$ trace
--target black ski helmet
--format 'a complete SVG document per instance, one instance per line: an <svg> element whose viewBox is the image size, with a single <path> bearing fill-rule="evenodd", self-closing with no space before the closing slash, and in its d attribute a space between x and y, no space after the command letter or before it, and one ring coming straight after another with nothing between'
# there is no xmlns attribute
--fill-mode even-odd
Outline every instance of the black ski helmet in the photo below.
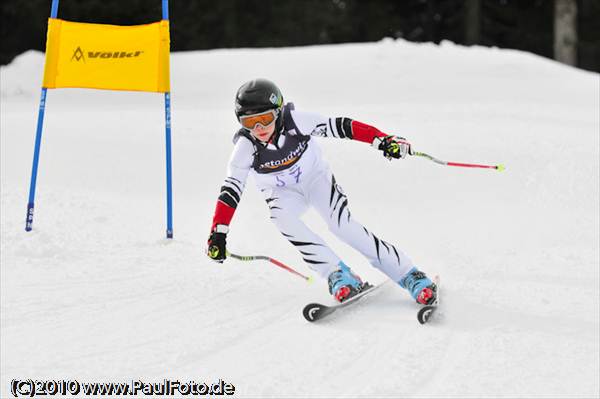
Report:
<svg viewBox="0 0 600 399"><path fill-rule="evenodd" d="M254 114L273 109L277 111L276 127L275 131L278 132L283 128L283 117L282 113L283 105L283 97L278 87L272 82L266 79L255 79L243 84L237 91L235 102L235 110L236 116L239 120L240 116Z"/></svg>

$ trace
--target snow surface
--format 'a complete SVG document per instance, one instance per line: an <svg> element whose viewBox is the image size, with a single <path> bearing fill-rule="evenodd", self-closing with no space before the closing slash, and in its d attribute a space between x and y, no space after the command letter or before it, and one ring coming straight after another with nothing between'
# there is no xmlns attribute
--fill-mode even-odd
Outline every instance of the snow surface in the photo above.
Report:
<svg viewBox="0 0 600 399"><path fill-rule="evenodd" d="M524 52L443 44L439 46L387 40L377 43L293 48L202 51L172 54L174 240L165 240L164 99L158 94L68 89L48 92L33 232L23 231L44 55L28 51L1 70L1 397L8 397L12 378L158 382L165 378L211 382L221 378L235 385L238 397L600 397L599 315L600 75L578 70ZM390 163L365 144L321 139L324 152L346 193L354 216L380 237L401 247L426 273L443 277L444 320L424 327L416 323L417 306L402 289L391 283L367 301L316 325L305 322L300 311L307 302L331 301L324 281L310 285L269 263L228 261L222 265L211 263L202 253L237 125L233 113L233 94L244 81L264 76L278 83L287 101L294 101L297 108L334 116L348 116L409 139L416 149L449 161L506 164L506 172L445 167L417 157ZM270 223L266 205L250 180L227 237L230 250L243 254L266 254L310 274L297 252ZM385 279L358 254L332 237L313 211L305 218L360 275L376 284Z"/></svg>

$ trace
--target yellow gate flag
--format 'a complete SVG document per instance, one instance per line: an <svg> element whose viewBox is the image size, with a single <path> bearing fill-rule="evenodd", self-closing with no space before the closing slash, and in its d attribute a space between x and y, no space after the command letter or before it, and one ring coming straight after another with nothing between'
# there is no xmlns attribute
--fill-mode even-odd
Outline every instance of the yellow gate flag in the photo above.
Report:
<svg viewBox="0 0 600 399"><path fill-rule="evenodd" d="M158 92L170 92L169 55L170 47L169 24L168 20L144 25L124 26L72 22L49 17L46 50L46 55L43 88L86 88Z"/></svg>

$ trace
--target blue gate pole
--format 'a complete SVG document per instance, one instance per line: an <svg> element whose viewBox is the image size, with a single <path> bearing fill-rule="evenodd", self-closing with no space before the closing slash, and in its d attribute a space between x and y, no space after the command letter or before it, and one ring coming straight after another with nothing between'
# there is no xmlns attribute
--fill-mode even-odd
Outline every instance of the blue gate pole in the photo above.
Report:
<svg viewBox="0 0 600 399"><path fill-rule="evenodd" d="M34 210L35 194L40 151L44 117L47 92L47 88L42 88L38 114L35 144L31 177L30 184L26 218L26 224L25 231L31 231L32 229ZM59 0L53 0L51 8L51 18L56 18L58 12Z"/></svg>
<svg viewBox="0 0 600 399"><path fill-rule="evenodd" d="M171 115L170 92L165 92L165 122L166 144L166 169L167 191L167 226L166 235L168 239L173 239L173 231L172 200L172 168L171 145ZM168 9L168 0L162 0L162 20L169 20Z"/></svg>
<svg viewBox="0 0 600 399"><path fill-rule="evenodd" d="M165 111L166 133L166 164L167 186L167 238L173 238L173 229L172 222L173 224L172 209L172 177L171 154L171 127L170 104L170 94L168 91L165 95Z"/></svg>

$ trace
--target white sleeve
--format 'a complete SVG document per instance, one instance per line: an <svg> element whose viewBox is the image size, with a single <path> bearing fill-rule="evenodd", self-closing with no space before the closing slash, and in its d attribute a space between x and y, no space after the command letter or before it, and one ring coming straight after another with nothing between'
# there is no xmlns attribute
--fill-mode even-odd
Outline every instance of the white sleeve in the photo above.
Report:
<svg viewBox="0 0 600 399"><path fill-rule="evenodd" d="M352 139L352 130L351 125L352 121L350 118L338 117L325 117L315 113L292 110L290 113L295 124L301 134L324 137L330 137L346 139Z"/></svg>
<svg viewBox="0 0 600 399"><path fill-rule="evenodd" d="M227 174L219 196L219 199L232 207L236 208L240 200L245 187L248 174L252 166L254 149L253 145L246 138L240 137L237 141L228 163Z"/></svg>

